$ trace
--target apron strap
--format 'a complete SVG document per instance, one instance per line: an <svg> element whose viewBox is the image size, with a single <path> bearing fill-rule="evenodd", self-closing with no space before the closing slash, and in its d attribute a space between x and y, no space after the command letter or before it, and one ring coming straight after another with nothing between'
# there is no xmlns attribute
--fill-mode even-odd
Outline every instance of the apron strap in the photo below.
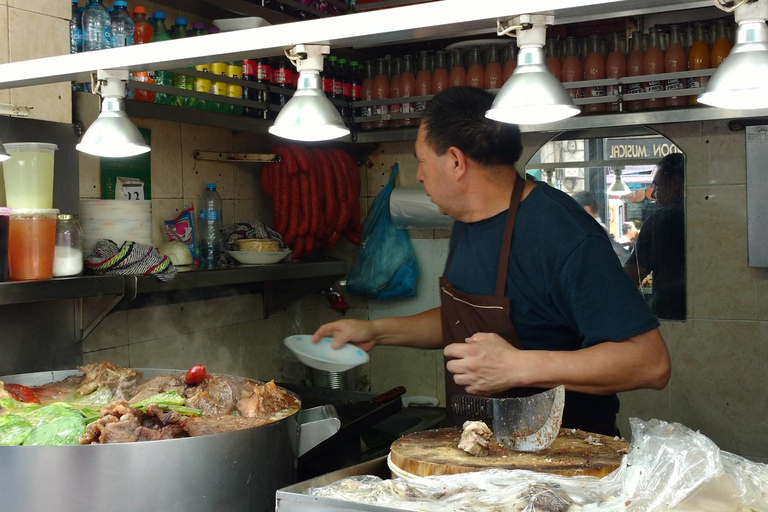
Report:
<svg viewBox="0 0 768 512"><path fill-rule="evenodd" d="M502 241L501 252L497 273L495 296L500 298L505 296L506 283L511 245L516 217L520 204L525 183L526 181L515 171L515 181L507 217Z"/></svg>

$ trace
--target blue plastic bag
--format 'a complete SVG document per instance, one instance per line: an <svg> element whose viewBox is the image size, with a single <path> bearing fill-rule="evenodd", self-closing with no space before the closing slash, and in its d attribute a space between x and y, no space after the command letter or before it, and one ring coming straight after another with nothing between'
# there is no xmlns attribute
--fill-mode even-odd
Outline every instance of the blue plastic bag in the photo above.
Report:
<svg viewBox="0 0 768 512"><path fill-rule="evenodd" d="M347 288L355 295L371 299L384 300L416 296L416 285L419 274L417 262L406 230L397 229L392 222L390 212L390 199L399 167L397 163L393 167L389 182L375 198L364 224L360 244L357 249L355 259L347 279Z"/></svg>

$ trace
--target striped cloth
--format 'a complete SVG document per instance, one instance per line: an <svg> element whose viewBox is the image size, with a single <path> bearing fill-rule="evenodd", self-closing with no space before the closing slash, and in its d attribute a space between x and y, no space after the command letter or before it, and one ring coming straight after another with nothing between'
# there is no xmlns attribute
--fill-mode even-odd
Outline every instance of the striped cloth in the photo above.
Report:
<svg viewBox="0 0 768 512"><path fill-rule="evenodd" d="M172 264L170 258L160 255L156 249L151 246L139 244L134 242L125 242L119 247L112 240L102 239L97 242L95 248L84 261L84 266L97 275L152 275L164 282L170 281L176 276L177 270Z"/></svg>

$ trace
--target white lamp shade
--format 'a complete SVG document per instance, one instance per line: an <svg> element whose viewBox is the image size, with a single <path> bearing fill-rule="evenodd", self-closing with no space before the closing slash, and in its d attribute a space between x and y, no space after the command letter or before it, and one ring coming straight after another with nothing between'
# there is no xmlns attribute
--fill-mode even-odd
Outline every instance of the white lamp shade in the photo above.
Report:
<svg viewBox="0 0 768 512"><path fill-rule="evenodd" d="M327 98L322 90L319 74L315 71L305 71L301 72L297 91L281 110L269 130L271 134L288 139L302 141L320 141L340 138L350 133L337 109Z"/></svg>
<svg viewBox="0 0 768 512"><path fill-rule="evenodd" d="M140 154L151 151L138 129L124 112L123 102L122 98L108 97L103 100L102 112L82 137L81 142L75 147L79 151L104 158L123 158Z"/></svg>
<svg viewBox="0 0 768 512"><path fill-rule="evenodd" d="M2 142L0 142L0 162L2 162L11 159L10 155L6 152L3 146Z"/></svg>
<svg viewBox="0 0 768 512"><path fill-rule="evenodd" d="M499 92L491 109L486 112L486 117L501 122L517 124L547 124L577 115L581 110L574 105L568 92L544 63L544 53L542 47L528 47L520 50L517 67Z"/></svg>
<svg viewBox="0 0 768 512"><path fill-rule="evenodd" d="M737 42L726 59L720 65L710 79L704 93L698 96L699 103L727 109L753 109L768 108L768 26L763 22L752 22L739 25L738 29Z"/></svg>

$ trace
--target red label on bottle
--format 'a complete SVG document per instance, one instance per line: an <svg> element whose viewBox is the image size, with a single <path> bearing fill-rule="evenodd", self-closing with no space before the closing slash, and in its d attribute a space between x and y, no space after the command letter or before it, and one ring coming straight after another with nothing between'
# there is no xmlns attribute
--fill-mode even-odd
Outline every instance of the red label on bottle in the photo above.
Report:
<svg viewBox="0 0 768 512"><path fill-rule="evenodd" d="M255 76L256 74L257 65L256 61L252 60L242 60L242 72L243 76Z"/></svg>
<svg viewBox="0 0 768 512"><path fill-rule="evenodd" d="M351 96L351 84L349 83L343 83L342 86L342 96L346 98Z"/></svg>
<svg viewBox="0 0 768 512"><path fill-rule="evenodd" d="M337 80L333 80L332 87L332 92L334 96L342 96L343 94L343 84L342 82Z"/></svg>
<svg viewBox="0 0 768 512"><path fill-rule="evenodd" d="M258 63L256 67L256 76L258 80L267 82L271 82L273 77L272 76L272 71L271 67L267 64L263 63Z"/></svg>
<svg viewBox="0 0 768 512"><path fill-rule="evenodd" d="M323 91L326 93L331 93L332 91L332 80L329 78L323 78L322 81Z"/></svg>
<svg viewBox="0 0 768 512"><path fill-rule="evenodd" d="M361 99L362 92L361 89L361 85L352 85L351 90L352 88L352 99L357 100Z"/></svg>

